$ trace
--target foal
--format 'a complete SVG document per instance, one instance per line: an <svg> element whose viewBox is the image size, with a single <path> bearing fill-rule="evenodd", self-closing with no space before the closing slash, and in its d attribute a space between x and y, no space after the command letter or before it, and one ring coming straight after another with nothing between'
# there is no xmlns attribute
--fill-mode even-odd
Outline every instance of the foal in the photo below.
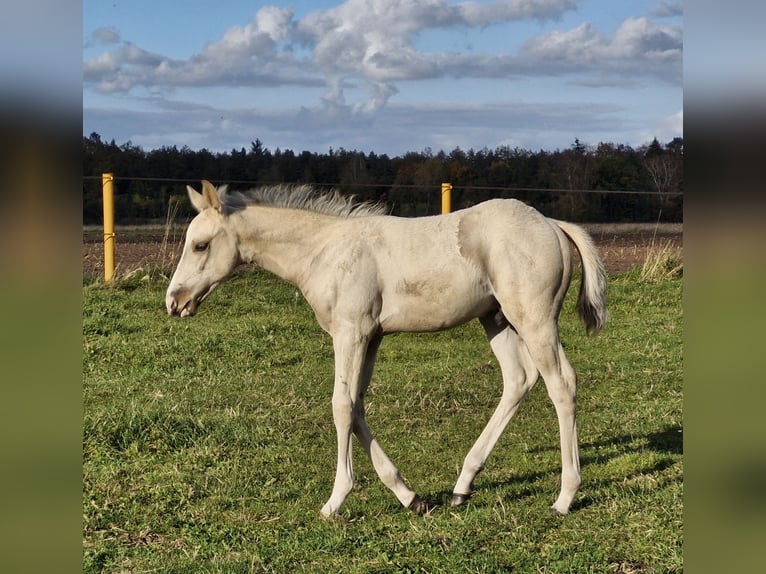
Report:
<svg viewBox="0 0 766 574"><path fill-rule="evenodd" d="M189 197L198 214L188 227L182 256L166 292L166 309L171 316L194 316L200 304L241 262L252 262L296 285L314 311L319 325L332 336L335 359L335 377L332 406L338 446L335 485L321 512L325 517L336 513L353 487L352 434L356 436L370 457L380 479L405 507L423 513L427 506L406 483L374 437L365 420L364 398L381 340L387 333L439 331L478 317L501 368L504 388L498 407L467 456L453 492L453 505L460 505L471 495L473 482L520 403L541 374L558 416L562 465L561 490L551 510L566 515L581 483L575 413L576 377L560 343L557 322L572 275L571 243L578 250L583 268L578 301L579 314L589 333L597 333L607 322L605 271L592 240L578 225L549 219L517 200L492 200L447 215L417 218L388 217L381 207L373 204L355 204L337 194L317 195L308 186L275 186L238 193L202 181L202 193L188 187Z"/></svg>

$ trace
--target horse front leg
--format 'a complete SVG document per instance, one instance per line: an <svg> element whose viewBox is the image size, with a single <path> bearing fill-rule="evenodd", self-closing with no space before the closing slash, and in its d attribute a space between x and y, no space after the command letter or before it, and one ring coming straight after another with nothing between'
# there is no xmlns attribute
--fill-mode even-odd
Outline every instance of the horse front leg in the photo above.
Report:
<svg viewBox="0 0 766 574"><path fill-rule="evenodd" d="M386 486L391 489L403 505L418 513L424 512L426 506L405 483L398 470L382 449L368 427L364 415L364 394L371 378L378 347L381 341L380 337L374 337L369 341L355 334L334 335L333 340L336 361L335 382L332 402L333 416L337 434L338 455L335 482L331 496L321 510L321 514L326 517L336 514L354 486L351 438L353 432L368 454L379 477Z"/></svg>
<svg viewBox="0 0 766 574"><path fill-rule="evenodd" d="M428 509L427 504L419 498L413 490L409 488L402 478L398 469L386 454L370 430L365 420L364 396L372 376L374 365L382 338L380 336L373 339L369 344L360 382L360 390L358 399L354 406L354 416L353 431L370 458L374 468L383 484L393 492L402 505L419 514L427 513Z"/></svg>
<svg viewBox="0 0 766 574"><path fill-rule="evenodd" d="M333 418L337 435L337 462L334 486L330 497L321 510L321 514L326 517L336 514L352 489L354 482L351 439L353 431L361 434L363 447L369 452L371 437L368 428L365 434L363 396L372 373L372 366L380 342L379 338L361 332L356 328L348 328L333 334L333 343L335 358L335 377L332 401ZM371 361L366 360L371 355Z"/></svg>
<svg viewBox="0 0 766 574"><path fill-rule="evenodd" d="M330 497L320 511L322 516L327 517L336 514L353 487L354 482L351 437L353 428L354 405L358 397L358 386L368 344L358 337L341 335L334 335L333 340L335 359L335 375L332 402L333 419L337 436L337 460L334 486Z"/></svg>

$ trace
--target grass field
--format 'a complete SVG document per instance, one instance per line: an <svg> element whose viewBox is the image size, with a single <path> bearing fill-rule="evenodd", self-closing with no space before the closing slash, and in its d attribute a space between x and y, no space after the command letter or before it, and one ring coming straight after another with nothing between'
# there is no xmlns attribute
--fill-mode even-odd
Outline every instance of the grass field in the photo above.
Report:
<svg viewBox="0 0 766 574"><path fill-rule="evenodd" d="M337 519L321 520L318 512L332 489L336 450L330 403L332 388L332 345L295 289L268 274L257 272L236 275L207 300L195 319L168 319L162 306L166 282L133 276L111 287L85 281L83 327L84 427L83 552L84 572L624 572L682 572L682 280L644 281L636 271L611 278L609 295L611 322L597 338L586 337L573 309L577 288L572 287L561 321L562 339L579 378L578 408L583 484L569 515L557 518L547 511L557 495L560 466L556 415L541 382L535 387L499 442L467 505L453 510L448 504L463 458L485 424L501 394L500 372L477 322L441 334L392 336L384 340L368 397L368 421L377 438L420 496L437 506L425 518L406 511L379 481L362 449L355 445L356 486Z"/></svg>

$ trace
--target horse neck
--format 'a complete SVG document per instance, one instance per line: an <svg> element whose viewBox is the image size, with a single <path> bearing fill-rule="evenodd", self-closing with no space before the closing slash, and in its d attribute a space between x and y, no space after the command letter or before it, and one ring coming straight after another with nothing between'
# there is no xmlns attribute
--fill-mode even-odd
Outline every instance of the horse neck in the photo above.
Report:
<svg viewBox="0 0 766 574"><path fill-rule="evenodd" d="M251 262L294 284L298 284L301 276L308 266L307 262L310 261L325 229L332 224L333 218L302 210L257 206L250 206L237 214L234 220L239 241L240 258L245 262Z"/></svg>

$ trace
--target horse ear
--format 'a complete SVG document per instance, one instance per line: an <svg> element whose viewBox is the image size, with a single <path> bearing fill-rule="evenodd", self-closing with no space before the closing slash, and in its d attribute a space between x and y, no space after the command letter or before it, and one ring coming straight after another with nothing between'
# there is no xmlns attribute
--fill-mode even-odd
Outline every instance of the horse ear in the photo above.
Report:
<svg viewBox="0 0 766 574"><path fill-rule="evenodd" d="M202 180L202 194L206 201L209 206L216 210L220 212L221 210L221 202L217 190L213 184L206 180Z"/></svg>
<svg viewBox="0 0 766 574"><path fill-rule="evenodd" d="M187 192L192 206L199 212L207 208L212 208L219 211L221 210L221 202L216 188L208 180L202 180L202 192L199 192L190 186L187 186Z"/></svg>
<svg viewBox="0 0 766 574"><path fill-rule="evenodd" d="M208 204L202 193L196 190L192 187L187 185L187 190L188 196L193 207L199 212L208 207Z"/></svg>

